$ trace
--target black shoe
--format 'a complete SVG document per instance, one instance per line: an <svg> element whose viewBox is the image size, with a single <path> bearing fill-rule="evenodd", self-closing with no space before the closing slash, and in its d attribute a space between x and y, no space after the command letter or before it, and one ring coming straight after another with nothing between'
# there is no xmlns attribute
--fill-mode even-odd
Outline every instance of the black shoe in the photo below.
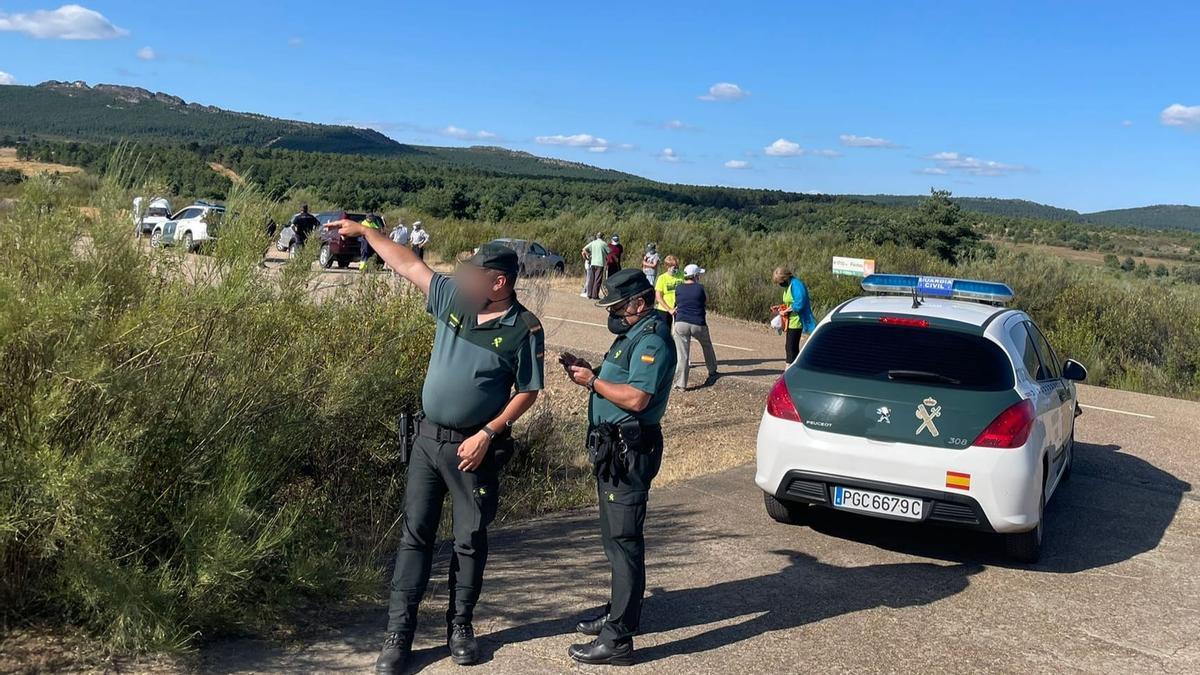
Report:
<svg viewBox="0 0 1200 675"><path fill-rule="evenodd" d="M634 663L634 652L632 639L610 644L597 639L589 643L572 645L569 650L570 657L577 662L592 665L605 665L628 666Z"/></svg>
<svg viewBox="0 0 1200 675"><path fill-rule="evenodd" d="M375 665L375 674L380 675L396 675L401 673L411 652L412 638L411 634L395 632L387 635Z"/></svg>
<svg viewBox="0 0 1200 675"><path fill-rule="evenodd" d="M576 624L575 631L581 634L595 637L600 635L601 631L609 618L609 614L606 612L594 618L582 620Z"/></svg>
<svg viewBox="0 0 1200 675"><path fill-rule="evenodd" d="M448 627L448 636L447 643L453 662L459 665L472 665L478 661L478 644L471 624L453 624Z"/></svg>

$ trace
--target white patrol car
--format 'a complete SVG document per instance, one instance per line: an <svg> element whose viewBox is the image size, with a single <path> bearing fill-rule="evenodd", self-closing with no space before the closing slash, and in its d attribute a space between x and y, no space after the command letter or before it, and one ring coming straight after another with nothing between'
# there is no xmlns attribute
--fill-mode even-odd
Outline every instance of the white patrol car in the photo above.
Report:
<svg viewBox="0 0 1200 675"><path fill-rule="evenodd" d="M1005 284L933 277L875 274L862 280L863 290L877 295L848 300L824 318L770 393L757 438L756 483L764 492L767 513L777 521L798 525L812 505L899 520L951 524L1000 534L1010 557L1023 562L1035 562L1040 554L1044 506L1071 470L1074 422L1079 410L1075 382L1086 379L1086 369L1074 360L1061 361L1028 314L1001 306L1014 295Z"/></svg>
<svg viewBox="0 0 1200 675"><path fill-rule="evenodd" d="M220 220L225 211L224 207L201 201L197 201L179 212L164 222L155 226L151 234L150 241L152 247L179 245L189 252L198 250L202 244L208 241L215 240Z"/></svg>

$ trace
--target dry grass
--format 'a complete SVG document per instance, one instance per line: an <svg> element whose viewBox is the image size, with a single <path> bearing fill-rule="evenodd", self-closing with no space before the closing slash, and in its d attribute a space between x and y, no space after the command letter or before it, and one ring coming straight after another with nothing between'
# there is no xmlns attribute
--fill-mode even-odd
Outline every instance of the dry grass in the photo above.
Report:
<svg viewBox="0 0 1200 675"><path fill-rule="evenodd" d="M53 173L77 173L83 171L79 167L43 162L18 160L15 148L0 148L0 170L7 169L19 169L26 177L46 172Z"/></svg>

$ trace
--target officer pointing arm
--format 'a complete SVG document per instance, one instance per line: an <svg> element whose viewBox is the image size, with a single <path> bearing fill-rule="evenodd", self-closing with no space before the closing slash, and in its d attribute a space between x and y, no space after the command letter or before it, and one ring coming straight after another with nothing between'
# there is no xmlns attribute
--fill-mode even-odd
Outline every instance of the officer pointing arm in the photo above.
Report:
<svg viewBox="0 0 1200 675"><path fill-rule="evenodd" d="M478 645L472 625L473 611L478 601L488 551L487 528L498 511L500 473L511 450L511 425L533 404L543 386L544 338L540 321L517 300L514 286L520 265L514 250L499 244L485 244L451 276L434 272L410 249L392 241L380 231L345 219L326 225L344 236L362 236L392 269L419 288L427 297L427 309L436 321L435 339L422 392L423 415L418 418L406 476L404 515L391 590L387 635L376 663L376 674L400 673L411 651L420 602L427 587L444 496L450 493L453 510L454 553L448 582L447 641L453 662L465 665L478 660Z"/></svg>

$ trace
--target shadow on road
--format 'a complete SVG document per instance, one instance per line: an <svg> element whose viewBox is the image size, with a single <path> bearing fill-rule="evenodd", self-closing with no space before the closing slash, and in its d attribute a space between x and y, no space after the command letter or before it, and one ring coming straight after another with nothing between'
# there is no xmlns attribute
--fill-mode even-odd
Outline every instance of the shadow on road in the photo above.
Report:
<svg viewBox="0 0 1200 675"><path fill-rule="evenodd" d="M1136 456L1120 452L1119 446L1076 443L1072 479L1060 487L1047 506L1042 560L1028 569L1068 574L1121 562L1156 548L1176 514L1184 494L1191 490L1190 484ZM999 553L996 535L930 525L901 523L815 508L809 523L818 532L896 551L936 559L1017 567Z"/></svg>

